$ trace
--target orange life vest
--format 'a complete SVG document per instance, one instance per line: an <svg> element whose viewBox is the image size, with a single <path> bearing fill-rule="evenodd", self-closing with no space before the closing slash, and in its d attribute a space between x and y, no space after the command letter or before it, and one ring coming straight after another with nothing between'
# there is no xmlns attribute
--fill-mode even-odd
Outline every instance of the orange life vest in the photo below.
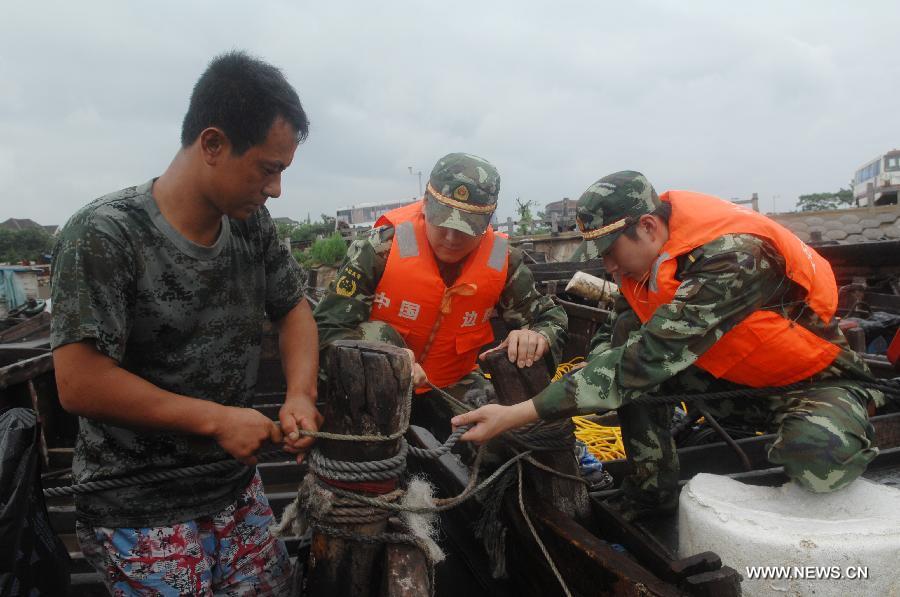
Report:
<svg viewBox="0 0 900 597"><path fill-rule="evenodd" d="M426 236L422 201L387 212L376 222L376 226L390 224L394 226L394 236L384 272L375 290L370 319L387 322L403 337L432 383L439 387L445 387L456 382L475 368L479 349L494 338L489 320L506 282L508 263L508 242L506 237L489 227L475 250L466 258L459 277L451 288L446 286L439 272L436 260Z"/></svg>
<svg viewBox="0 0 900 597"><path fill-rule="evenodd" d="M836 312L838 296L835 278L829 263L783 226L762 215L709 195L683 191L668 191L659 198L672 204L672 213L668 228L669 236L651 270L647 283L643 284L628 277L622 278L621 291L642 322L646 323L661 305L671 302L680 283L676 278L677 258L723 235L741 233L758 236L772 244L785 260L787 277L807 291L804 301L825 323L830 322ZM830 365L840 351L839 347L771 310L757 310L721 337L695 364L718 378L753 387L786 385L810 377Z"/></svg>

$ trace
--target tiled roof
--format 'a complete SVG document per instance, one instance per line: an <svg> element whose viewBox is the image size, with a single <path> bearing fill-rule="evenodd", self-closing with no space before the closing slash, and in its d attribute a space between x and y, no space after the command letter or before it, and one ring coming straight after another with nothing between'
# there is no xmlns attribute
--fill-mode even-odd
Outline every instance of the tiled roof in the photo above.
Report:
<svg viewBox="0 0 900 597"><path fill-rule="evenodd" d="M34 228L42 228L42 226L30 219L24 219L10 218L0 224L1 227L11 230L19 231Z"/></svg>
<svg viewBox="0 0 900 597"><path fill-rule="evenodd" d="M822 234L818 242L834 242L845 244L871 241L900 239L900 206L892 205L869 208L803 212L769 215L774 219L791 230L805 242L817 242L816 233Z"/></svg>

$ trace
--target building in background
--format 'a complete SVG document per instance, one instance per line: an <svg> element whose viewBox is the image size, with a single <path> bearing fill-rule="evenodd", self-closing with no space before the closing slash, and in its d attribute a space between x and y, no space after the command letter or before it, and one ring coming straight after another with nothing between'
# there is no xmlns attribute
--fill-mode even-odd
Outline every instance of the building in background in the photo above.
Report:
<svg viewBox="0 0 900 597"><path fill-rule="evenodd" d="M871 160L863 165L855 172L852 182L854 198L859 206L889 205L898 203L898 191L900 191L900 150L894 149Z"/></svg>
<svg viewBox="0 0 900 597"><path fill-rule="evenodd" d="M561 200L549 203L545 206L544 213L547 219L551 218L555 212L558 218L573 218L575 215L577 201L566 197Z"/></svg>
<svg viewBox="0 0 900 597"><path fill-rule="evenodd" d="M393 209L414 203L416 199L411 200L385 203L377 203L373 202L354 205L338 209L336 213L336 226L341 226L342 223L350 227L371 227L380 216Z"/></svg>

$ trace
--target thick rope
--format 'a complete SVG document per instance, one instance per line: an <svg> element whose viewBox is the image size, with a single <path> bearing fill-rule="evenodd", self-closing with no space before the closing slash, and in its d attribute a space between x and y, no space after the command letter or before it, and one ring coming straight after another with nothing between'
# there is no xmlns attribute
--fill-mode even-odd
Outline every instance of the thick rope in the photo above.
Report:
<svg viewBox="0 0 900 597"><path fill-rule="evenodd" d="M179 468L148 472L117 478L79 483L68 486L64 486L45 489L43 493L45 497L58 497L90 493L112 489L186 478L213 473L223 472L233 470L236 461L231 458L210 463ZM277 457L294 458L295 456L279 450L259 454L256 458L260 461L272 460Z"/></svg>
<svg viewBox="0 0 900 597"><path fill-rule="evenodd" d="M736 399L750 397L769 396L801 390L830 381L825 380L821 382L800 382L778 387L748 388L741 388L709 393L695 393L664 395L642 395L631 400L630 404L653 405L687 403L727 399ZM900 396L900 381L892 380L865 381L861 380L838 380L834 382L850 381L859 386L878 390L889 396Z"/></svg>
<svg viewBox="0 0 900 597"><path fill-rule="evenodd" d="M408 450L408 443L401 438L399 452L390 458L378 461L339 461L325 457L320 450L312 450L310 461L311 472L319 476L338 481L349 482L383 481L396 479L400 477L405 469Z"/></svg>
<svg viewBox="0 0 900 597"><path fill-rule="evenodd" d="M477 480L486 446L482 445L478 451L467 486L458 495L448 498L439 498L434 500L434 506L425 506L413 507L386 501L379 497L371 497L337 487L329 487L328 489L337 496L362 504L398 513L408 512L406 513L424 514L437 513L452 509L462 503L481 492L489 486L517 461L530 458L530 452L523 452L515 455L500 466L488 477L478 484Z"/></svg>

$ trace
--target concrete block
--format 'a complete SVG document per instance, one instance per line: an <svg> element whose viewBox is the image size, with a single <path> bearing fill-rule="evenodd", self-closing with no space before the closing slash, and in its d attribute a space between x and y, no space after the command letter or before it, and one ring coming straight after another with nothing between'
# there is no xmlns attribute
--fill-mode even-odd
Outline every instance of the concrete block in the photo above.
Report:
<svg viewBox="0 0 900 597"><path fill-rule="evenodd" d="M897 555L900 551L900 490L863 479L857 480L842 490L825 494L813 494L791 482L780 487L752 486L721 476L700 473L690 480L681 493L679 511L679 557L687 557L709 550L719 554L724 564L735 569L744 576L742 591L744 595L765 596L806 595L846 597L850 595L900 595L900 576L897 572ZM747 568L761 566L837 568L841 578L802 578L803 573L784 578L763 580L749 578ZM851 578L864 570L868 578Z"/></svg>

